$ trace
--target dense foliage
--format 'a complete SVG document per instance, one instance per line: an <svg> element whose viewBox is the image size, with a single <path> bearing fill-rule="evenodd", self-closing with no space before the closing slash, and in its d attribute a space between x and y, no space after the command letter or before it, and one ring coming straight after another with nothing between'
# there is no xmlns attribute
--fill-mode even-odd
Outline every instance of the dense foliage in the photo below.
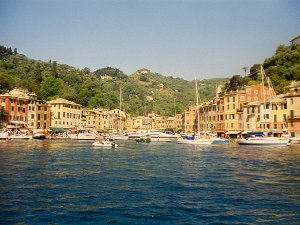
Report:
<svg viewBox="0 0 300 225"><path fill-rule="evenodd" d="M284 92L284 87L290 84L290 82L294 80L299 81L300 79L300 46L289 46L279 45L275 53L272 57L265 59L263 66L266 73L270 78L271 81L277 94L280 94ZM236 75L232 77L225 87L227 91L234 90L244 85L249 85L256 84L261 82L260 64L255 64L250 68L250 72L247 76L243 77Z"/></svg>
<svg viewBox="0 0 300 225"><path fill-rule="evenodd" d="M62 97L80 104L88 108L106 108L108 109L119 108L120 96L120 88L122 95L122 109L133 115L146 115L152 112L162 115L174 115L175 111L179 113L183 112L188 106L195 104L195 81L187 81L181 78L167 77L158 73L154 73L147 69L141 69L128 76L118 69L109 67L98 69L93 72L88 68L78 69L68 65L60 64L55 61L43 62L44 61L30 59L23 55L18 53L16 47L14 50L0 45L0 92L3 93L17 87L26 89L37 94L39 99L48 100L58 97ZM273 56L264 61L263 66L267 74L270 78L274 86L277 93L282 93L284 87L288 85L292 80L300 80L300 46L289 47L289 46L280 45ZM212 99L215 95L216 90L218 85L224 85L226 91L235 90L245 85L255 84L261 82L260 65L255 63L250 69L249 74L245 76L235 75L229 79L225 78L217 78L198 81L200 100L204 101ZM246 66L244 70L246 73Z"/></svg>
<svg viewBox="0 0 300 225"><path fill-rule="evenodd" d="M92 73L89 68L79 69L52 61L46 62L30 59L14 50L0 45L0 92L3 93L16 87L25 88L37 94L39 99L48 100L58 97L62 97L80 104L88 108L105 108L110 109L119 108L120 94L120 87L122 95L122 109L133 115L146 115L152 112L162 115L174 115L176 107L176 112L180 113L189 106L195 103L195 83L179 78L167 77L157 73L154 73L146 69L142 69L129 76L118 69L109 67L96 70ZM201 100L208 100L215 96L216 87L227 82L228 78L217 78L213 79L199 81L199 93Z"/></svg>

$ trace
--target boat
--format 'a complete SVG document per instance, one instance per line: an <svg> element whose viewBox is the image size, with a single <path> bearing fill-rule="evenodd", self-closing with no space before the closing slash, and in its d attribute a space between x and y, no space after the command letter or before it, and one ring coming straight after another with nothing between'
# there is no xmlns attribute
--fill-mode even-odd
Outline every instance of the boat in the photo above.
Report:
<svg viewBox="0 0 300 225"><path fill-rule="evenodd" d="M13 134L8 136L8 139L13 140L28 140L32 138L32 137L25 133L16 133L18 134Z"/></svg>
<svg viewBox="0 0 300 225"><path fill-rule="evenodd" d="M223 138L213 138L213 140L212 144L228 144L229 143L229 139Z"/></svg>
<svg viewBox="0 0 300 225"><path fill-rule="evenodd" d="M300 144L300 138L298 137L299 138L294 137L289 139L292 145L293 144Z"/></svg>
<svg viewBox="0 0 300 225"><path fill-rule="evenodd" d="M70 139L75 140L95 140L97 136L96 132L91 128L85 127L73 127L75 128L71 128L67 133L67 135Z"/></svg>
<svg viewBox="0 0 300 225"><path fill-rule="evenodd" d="M200 123L199 104L199 97L198 90L197 81L195 78L195 82L196 100L197 117L197 125L198 135L186 136L182 136L177 139L177 143L180 144L185 144L202 145L208 145L213 143L213 139L212 137L204 138L200 134Z"/></svg>
<svg viewBox="0 0 300 225"><path fill-rule="evenodd" d="M146 130L139 130L137 131L128 133L128 140L134 140L145 136L146 134L147 136L148 131Z"/></svg>
<svg viewBox="0 0 300 225"><path fill-rule="evenodd" d="M98 147L110 147L115 148L119 146L113 142L112 142L108 140L103 140L101 141L97 141L92 144L93 146Z"/></svg>
<svg viewBox="0 0 300 225"><path fill-rule="evenodd" d="M237 141L238 144L243 145L251 145L270 146L285 146L290 145L290 141L288 137L278 137L266 136L267 133L267 136L269 132L247 132L248 137ZM260 69L261 67L262 85L262 90L264 101L264 110L266 110L266 93L264 87L264 79L266 79L270 91L271 87L273 90L270 79L266 74L261 64ZM270 94L270 103L272 98L273 97L273 98L276 96L271 95L271 92ZM249 138L249 135L253 135L251 136Z"/></svg>
<svg viewBox="0 0 300 225"><path fill-rule="evenodd" d="M128 135L122 134L124 133L120 133L118 134L112 134L114 135L110 136L110 140L128 140Z"/></svg>
<svg viewBox="0 0 300 225"><path fill-rule="evenodd" d="M151 131L151 129L149 133L147 133L146 137L148 137L152 140L150 141L161 142L168 142L177 141L177 135L175 134L170 133L166 132L167 133L163 132L162 132L155 130Z"/></svg>
<svg viewBox="0 0 300 225"><path fill-rule="evenodd" d="M9 133L6 131L0 130L0 140L4 140L8 139Z"/></svg>
<svg viewBox="0 0 300 225"><path fill-rule="evenodd" d="M46 130L39 129L37 130L33 130L32 133L33 133L32 136L33 139L46 139L46 134L49 132Z"/></svg>
<svg viewBox="0 0 300 225"><path fill-rule="evenodd" d="M290 140L285 138L267 137L250 137L252 138L242 139L237 141L238 144L243 145L251 145L268 146L286 146L290 145Z"/></svg>
<svg viewBox="0 0 300 225"><path fill-rule="evenodd" d="M180 136L177 140L177 143L180 144L186 144L201 145L208 145L213 143L214 139L201 138L195 137L195 139L185 139L181 137Z"/></svg>

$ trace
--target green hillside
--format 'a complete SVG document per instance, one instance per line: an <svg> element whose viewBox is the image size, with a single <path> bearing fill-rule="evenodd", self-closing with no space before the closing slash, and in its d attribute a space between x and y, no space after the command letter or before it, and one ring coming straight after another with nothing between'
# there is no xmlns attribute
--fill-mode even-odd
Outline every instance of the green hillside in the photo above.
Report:
<svg viewBox="0 0 300 225"><path fill-rule="evenodd" d="M154 112L160 115L174 115L176 105L176 112L180 113L189 106L195 103L195 83L181 78L167 77L146 69L141 69L128 76L118 69L109 67L96 70L92 72L88 68L78 69L68 65L60 64L55 61L44 62L39 60L30 59L21 54L18 54L16 49L13 51L9 48L0 45L0 91L3 93L16 87L25 88L37 94L39 99L48 100L58 97L66 98L80 104L88 108L106 108L108 109L119 108L120 87L122 90L122 109L133 115L145 115L149 113ZM215 96L216 87L227 82L229 78L216 78L199 81L199 93L201 100L208 100ZM102 76L109 76L113 78L109 80L101 79Z"/></svg>
<svg viewBox="0 0 300 225"><path fill-rule="evenodd" d="M161 115L174 115L176 106L176 112L181 113L189 106L195 104L195 85L194 81L187 81L181 78L175 78L171 76L164 76L146 69L141 69L130 75L125 74L118 69L109 67L98 69L91 72L89 68L80 69L53 61L45 62L28 58L24 55L17 53L17 49L6 48L0 45L0 92L3 93L16 87L25 88L37 94L39 99L48 100L58 97L66 98L80 104L88 108L105 108L110 109L119 108L120 88L122 89L122 109L133 115L146 115L152 112ZM288 46L280 45L276 50L274 55L264 61L263 65L267 74L271 79L275 89L278 94L283 92L285 87L293 80L300 80L300 46ZM223 78L207 79L199 81L199 92L200 100L204 101L212 99L215 95L217 86L224 85L223 91L227 90L235 90L245 85L249 85L261 82L260 65L256 64L250 68L250 73L246 76L235 75L230 78ZM113 78L111 79L100 79L104 76Z"/></svg>

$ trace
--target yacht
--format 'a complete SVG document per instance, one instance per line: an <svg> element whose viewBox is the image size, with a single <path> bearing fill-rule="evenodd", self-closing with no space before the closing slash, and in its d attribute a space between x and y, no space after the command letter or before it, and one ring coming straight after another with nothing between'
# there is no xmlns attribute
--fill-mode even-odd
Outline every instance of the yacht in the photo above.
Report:
<svg viewBox="0 0 300 225"><path fill-rule="evenodd" d="M82 127L77 127L70 129L67 134L68 137L73 140L95 140L97 136L97 134L92 128Z"/></svg>

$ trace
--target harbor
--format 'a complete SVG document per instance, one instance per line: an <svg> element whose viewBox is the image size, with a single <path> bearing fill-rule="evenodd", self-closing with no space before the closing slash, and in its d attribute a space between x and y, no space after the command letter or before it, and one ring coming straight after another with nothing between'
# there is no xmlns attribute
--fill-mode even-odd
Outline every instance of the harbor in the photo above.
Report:
<svg viewBox="0 0 300 225"><path fill-rule="evenodd" d="M0 171L0 208L1 224L90 224L159 224L299 224L300 216L300 193L299 189L300 171L299 161L300 157L299 145L280 147L260 147L240 146L235 143L223 145L188 145L166 142L138 143L134 141L118 141L118 148L100 148L92 146L92 141L58 140L33 140L19 141L4 140L0 142L0 156L1 160Z"/></svg>

